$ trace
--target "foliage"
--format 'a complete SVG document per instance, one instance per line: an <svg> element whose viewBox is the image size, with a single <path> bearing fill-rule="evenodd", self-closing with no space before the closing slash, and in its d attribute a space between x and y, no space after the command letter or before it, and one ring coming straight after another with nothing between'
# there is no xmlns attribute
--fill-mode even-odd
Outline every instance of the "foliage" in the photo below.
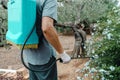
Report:
<svg viewBox="0 0 120 80"><path fill-rule="evenodd" d="M113 5L112 0L68 0L70 1L66 0L59 3L60 6L58 8L58 20L61 22L69 22L82 21L86 19L88 19L90 22L95 21L100 18L105 16L106 15L105 12L107 12L110 5Z"/></svg>
<svg viewBox="0 0 120 80"><path fill-rule="evenodd" d="M2 46L6 44L5 36L7 29L7 10L5 10L2 6L1 4L0 6L0 46Z"/></svg>
<svg viewBox="0 0 120 80"><path fill-rule="evenodd" d="M105 16L107 11L109 10L109 6L110 8L112 4L113 6L113 4L112 0L57 0L59 1L58 6L59 4L58 11L58 22L61 23L72 23L74 24L79 23L83 24L85 28L89 28L91 23L95 22L99 19ZM64 30L60 28L63 32Z"/></svg>
<svg viewBox="0 0 120 80"><path fill-rule="evenodd" d="M91 74L93 79L94 80L120 80L120 21L119 16L120 18L120 11L119 7L114 6L114 7L110 9L106 16L102 19L101 18L98 22L98 26L100 26L96 28L98 28L96 33L94 34L95 36L93 37L94 42L92 48L91 54L95 56L93 57L96 59L90 60L87 64L87 65L83 70L85 71L86 67L87 68L87 72ZM97 39L96 37L97 35ZM89 65L89 69L88 67Z"/></svg>

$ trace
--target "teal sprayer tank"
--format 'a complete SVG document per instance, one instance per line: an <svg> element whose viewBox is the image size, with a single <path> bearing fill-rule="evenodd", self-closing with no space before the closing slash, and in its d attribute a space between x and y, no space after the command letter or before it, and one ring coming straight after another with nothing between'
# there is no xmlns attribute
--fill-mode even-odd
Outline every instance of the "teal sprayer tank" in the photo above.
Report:
<svg viewBox="0 0 120 80"><path fill-rule="evenodd" d="M8 5L8 30L6 36L7 42L10 43L17 45L17 47L21 48L24 43L24 42L26 38L30 33L32 28L34 27L36 19L36 0L9 0ZM37 48L38 42L38 37L36 33L36 28L35 28L27 42L25 46L25 48Z"/></svg>

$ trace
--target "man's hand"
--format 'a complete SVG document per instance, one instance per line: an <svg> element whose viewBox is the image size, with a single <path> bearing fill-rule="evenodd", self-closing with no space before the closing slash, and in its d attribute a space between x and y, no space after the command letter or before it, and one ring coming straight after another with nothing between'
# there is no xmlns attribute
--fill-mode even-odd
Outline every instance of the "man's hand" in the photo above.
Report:
<svg viewBox="0 0 120 80"><path fill-rule="evenodd" d="M61 54L60 53L60 58L61 58L63 63L66 64L64 63L69 63L71 61L71 57L65 52Z"/></svg>

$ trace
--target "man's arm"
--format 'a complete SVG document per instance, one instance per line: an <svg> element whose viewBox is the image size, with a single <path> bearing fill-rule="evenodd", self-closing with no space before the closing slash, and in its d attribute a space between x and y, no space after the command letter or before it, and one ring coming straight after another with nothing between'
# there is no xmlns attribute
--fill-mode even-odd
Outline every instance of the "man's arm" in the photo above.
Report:
<svg viewBox="0 0 120 80"><path fill-rule="evenodd" d="M42 27L43 33L46 39L56 50L57 51L59 52L57 53L63 53L64 51L62 46L60 42L56 31L53 25L54 22L52 18L47 17L43 17L42 20Z"/></svg>
<svg viewBox="0 0 120 80"><path fill-rule="evenodd" d="M65 52L61 44L56 31L53 25L54 21L52 18L48 17L43 17L42 20L42 30L44 35L46 39L56 50L60 55L60 56L63 61L63 63L68 63L71 59L69 55Z"/></svg>

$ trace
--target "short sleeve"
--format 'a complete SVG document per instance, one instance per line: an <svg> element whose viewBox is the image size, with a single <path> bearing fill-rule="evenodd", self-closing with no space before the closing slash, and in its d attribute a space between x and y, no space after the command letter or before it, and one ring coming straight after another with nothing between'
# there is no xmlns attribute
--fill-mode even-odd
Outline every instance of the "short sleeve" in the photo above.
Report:
<svg viewBox="0 0 120 80"><path fill-rule="evenodd" d="M46 0L48 1L43 0L45 1L43 9L42 17L46 16L51 18L55 20L56 23L57 19L57 0Z"/></svg>

